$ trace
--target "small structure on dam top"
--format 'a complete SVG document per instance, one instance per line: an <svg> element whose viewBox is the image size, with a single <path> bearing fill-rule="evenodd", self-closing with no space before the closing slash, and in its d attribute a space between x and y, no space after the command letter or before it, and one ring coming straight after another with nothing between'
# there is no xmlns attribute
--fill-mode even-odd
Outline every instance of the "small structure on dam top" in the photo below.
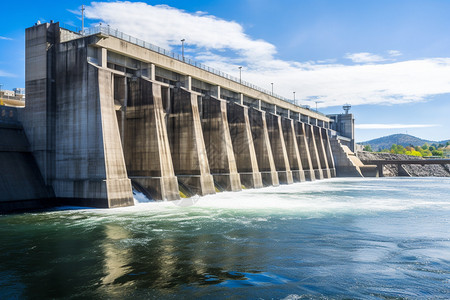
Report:
<svg viewBox="0 0 450 300"><path fill-rule="evenodd" d="M214 194L218 191L238 191L244 188L253 188L335 177L336 150L341 146L339 140L331 141L330 118L306 107L298 106L257 87L107 27L95 27L81 34L60 27L58 23L44 23L26 29L26 107L20 111L19 117L29 142L29 150L35 159L50 199L55 199L60 203L99 207L115 207L133 205L132 186L157 200L175 200L185 196Z"/></svg>

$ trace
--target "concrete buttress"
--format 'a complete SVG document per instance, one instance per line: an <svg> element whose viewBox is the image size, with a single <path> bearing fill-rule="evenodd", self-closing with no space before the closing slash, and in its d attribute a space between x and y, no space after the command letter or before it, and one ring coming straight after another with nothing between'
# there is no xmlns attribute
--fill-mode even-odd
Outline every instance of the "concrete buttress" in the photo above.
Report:
<svg viewBox="0 0 450 300"><path fill-rule="evenodd" d="M209 163L202 130L198 100L200 94L181 88L173 89L173 97L171 100L171 111L169 119L168 127L174 170L179 182L183 188L188 190L192 194L206 195L215 193L213 177L210 173Z"/></svg>
<svg viewBox="0 0 450 300"><path fill-rule="evenodd" d="M228 124L227 113L227 104L225 100L221 100L211 96L202 99L202 122L203 134L207 152L210 170L218 190L237 191L241 191L241 183L236 164L232 141Z"/></svg>
<svg viewBox="0 0 450 300"><path fill-rule="evenodd" d="M263 187L261 174L259 171L251 129L248 112L249 108L245 106L232 102L227 103L228 121L233 148L236 160L237 169L240 176L241 182L246 188L259 188Z"/></svg>
<svg viewBox="0 0 450 300"><path fill-rule="evenodd" d="M324 178L331 178L331 173L329 167L325 148L324 144L324 140L321 129L317 126L313 126L314 134L318 151L320 161Z"/></svg>
<svg viewBox="0 0 450 300"><path fill-rule="evenodd" d="M310 148L308 144L308 141L305 129L305 124L301 122L294 122L294 124L298 146L301 154L301 159L303 168L305 175L305 179L311 181L315 181L315 175L314 171L310 152Z"/></svg>
<svg viewBox="0 0 450 300"><path fill-rule="evenodd" d="M268 186L272 185L275 186L279 186L279 179L276 168L272 151L268 130L266 119L266 112L253 108L249 109L249 116L252 133L253 140L259 169L262 177L263 185Z"/></svg>
<svg viewBox="0 0 450 300"><path fill-rule="evenodd" d="M124 151L127 170L129 178L144 188L151 196L154 200L175 200L180 199L177 180L175 176L166 125L165 117L166 113L163 106L162 98L161 85L142 78L129 78L127 103L126 108L122 106L122 110L126 109L125 129L124 140ZM119 85L123 82L119 80Z"/></svg>
<svg viewBox="0 0 450 300"><path fill-rule="evenodd" d="M305 173L303 169L302 162L298 145L296 135L294 124L294 120L285 118L282 118L283 131L287 154L289 159L289 162L293 177L294 181L301 182L305 181Z"/></svg>
<svg viewBox="0 0 450 300"><path fill-rule="evenodd" d="M322 129L322 135L323 137L326 154L327 159L331 175L331 177L336 177L336 171L335 164L332 151L329 135L327 130L323 128Z"/></svg>
<svg viewBox="0 0 450 300"><path fill-rule="evenodd" d="M311 156L312 165L314 170L315 176L315 178L320 180L324 178L323 174L320 160L318 152L318 148L316 142L315 136L313 128L313 125L305 124L305 130L307 138L309 148Z"/></svg>
<svg viewBox="0 0 450 300"><path fill-rule="evenodd" d="M117 120L115 115L111 72L88 63L87 57L88 46L93 37L57 44L59 27L57 23L39 25L27 29L27 49L26 53L27 65L26 88L28 88L27 103L23 116L23 124L31 145L31 150L37 161L40 170L48 187L54 191L54 196L65 204L70 204L99 207L112 207L133 205L133 197L130 181L127 176L120 138Z"/></svg>
<svg viewBox="0 0 450 300"><path fill-rule="evenodd" d="M275 165L278 175L280 183L287 184L293 184L293 178L285 142L281 120L281 118L283 117L269 113L265 115L266 117L269 136L271 146Z"/></svg>

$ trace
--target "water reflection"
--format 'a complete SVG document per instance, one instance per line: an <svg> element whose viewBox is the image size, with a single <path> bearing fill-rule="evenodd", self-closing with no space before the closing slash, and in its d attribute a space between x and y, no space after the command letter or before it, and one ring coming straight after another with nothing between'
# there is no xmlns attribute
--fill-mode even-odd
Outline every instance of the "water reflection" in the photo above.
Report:
<svg viewBox="0 0 450 300"><path fill-rule="evenodd" d="M263 263L266 259L263 249L247 242L249 234L253 238L262 238L261 233L256 233L251 230L232 230L233 224L223 226L211 220L202 223L179 226L175 223L168 221L158 222L157 226L145 226L145 222L139 224L143 227L138 231L130 231L125 224L108 224L104 226L104 238L101 242L103 257L103 268L105 275L101 278L102 285L108 286L109 291L116 296L124 286L132 286L136 288L173 288L191 284L200 285L208 285L212 283L218 283L231 279L235 280L239 278L234 271L249 271L245 263L250 263L248 257L257 257ZM252 260L252 267L255 273L259 270ZM114 286L121 287L109 289ZM242 275L242 280L246 276ZM268 238L265 234L264 239Z"/></svg>
<svg viewBox="0 0 450 300"><path fill-rule="evenodd" d="M129 265L131 261L130 252L120 247L119 242L130 237L130 232L120 226L113 224L107 224L103 226L105 234L103 239L100 243L103 251L104 259L103 269L105 274L105 276L101 278L101 285L112 285L112 287L107 289L106 290L109 295L116 295L123 288L119 286L115 286L116 280L131 272L131 268Z"/></svg>

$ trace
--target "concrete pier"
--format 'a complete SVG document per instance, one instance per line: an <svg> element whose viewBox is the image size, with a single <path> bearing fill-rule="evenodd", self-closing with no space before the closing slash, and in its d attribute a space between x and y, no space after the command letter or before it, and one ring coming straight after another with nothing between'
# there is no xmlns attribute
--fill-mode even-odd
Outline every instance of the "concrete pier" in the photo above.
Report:
<svg viewBox="0 0 450 300"><path fill-rule="evenodd" d="M266 112L255 109L249 109L249 116L252 133L258 165L259 169L261 173L263 185L268 186L279 186L279 179L272 152L272 148L270 140L269 135L266 119Z"/></svg>
<svg viewBox="0 0 450 300"><path fill-rule="evenodd" d="M318 149L314 132L313 127L312 125L305 124L305 134L307 138L307 141L310 152L312 165L316 179L320 180L324 179L321 163L319 155Z"/></svg>
<svg viewBox="0 0 450 300"><path fill-rule="evenodd" d="M326 129L320 128L321 131L326 154L328 165L330 171L331 177L336 177L336 169L334 160L331 146L330 139L328 132Z"/></svg>
<svg viewBox="0 0 450 300"><path fill-rule="evenodd" d="M168 129L175 173L181 185L191 194L207 195L215 193L214 181L210 171L209 163L202 129L198 102L199 94L195 92L186 90L185 88L174 89L174 94L171 100L171 112L169 118Z"/></svg>
<svg viewBox="0 0 450 300"><path fill-rule="evenodd" d="M241 191L241 185L240 177L237 171L236 161L227 118L227 102L211 96L202 99L202 123L204 140L206 147L210 169L214 179L216 186L219 190L234 191Z"/></svg>
<svg viewBox="0 0 450 300"><path fill-rule="evenodd" d="M161 85L144 79L141 78L133 80L127 79L128 83L128 94L126 104L122 104L118 115L119 119L125 110L125 120L121 120L125 125L125 131L123 134L125 160L129 178L143 187L147 190L153 199L164 200L175 200L180 198L177 180L175 176L166 125L165 112L163 106ZM119 89L116 83L116 90L120 90ZM123 81L118 80L120 85Z"/></svg>
<svg viewBox="0 0 450 300"><path fill-rule="evenodd" d="M263 187L261 174L259 170L252 134L248 112L250 108L236 103L230 102L227 106L229 128L236 160L237 168L240 175L241 183L248 188L259 188Z"/></svg>
<svg viewBox="0 0 450 300"><path fill-rule="evenodd" d="M74 203L88 206L111 207L133 205L133 199L131 185L127 175L114 105L111 72L87 63L87 56L89 40L84 39L74 43L55 44L59 30L57 24L44 24L27 31L26 60L26 88L28 88L27 103L21 118L26 133L30 141L31 149L41 171L47 186L54 191L54 196L68 204ZM55 45L48 49L48 43Z"/></svg>
<svg viewBox="0 0 450 300"><path fill-rule="evenodd" d="M329 167L325 149L323 135L322 137L322 132L319 127L315 126L312 126L316 143L321 167L322 167L322 171L324 178L331 178L331 173Z"/></svg>
<svg viewBox="0 0 450 300"><path fill-rule="evenodd" d="M275 165L278 175L279 183L286 184L293 184L293 178L285 143L284 138L283 130L281 122L281 116L276 115L268 113L266 116L268 130L270 142L274 160Z"/></svg>
<svg viewBox="0 0 450 300"><path fill-rule="evenodd" d="M302 182L306 180L300 153L298 145L296 135L297 137L296 131L293 119L282 118L282 124L285 144L290 167L292 172L293 179L297 182Z"/></svg>
<svg viewBox="0 0 450 300"><path fill-rule="evenodd" d="M307 137L305 124L300 122L295 122L294 125L296 133L297 143L299 148L299 152L301 153L300 157L302 162L303 170L305 175L305 179L310 181L314 181L316 179L311 157L310 150Z"/></svg>

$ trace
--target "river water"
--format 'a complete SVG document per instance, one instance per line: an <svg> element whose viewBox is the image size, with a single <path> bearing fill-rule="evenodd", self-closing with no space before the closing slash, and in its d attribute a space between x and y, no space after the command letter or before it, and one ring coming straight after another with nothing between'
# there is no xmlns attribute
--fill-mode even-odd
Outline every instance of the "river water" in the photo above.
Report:
<svg viewBox="0 0 450 300"><path fill-rule="evenodd" d="M233 299L444 299L450 298L450 178L382 178L376 179L335 179L208 196L180 202L138 203L135 207L106 210L95 209L59 210L47 212L0 216L0 298L38 299L43 298L88 299L188 299L196 298Z"/></svg>

